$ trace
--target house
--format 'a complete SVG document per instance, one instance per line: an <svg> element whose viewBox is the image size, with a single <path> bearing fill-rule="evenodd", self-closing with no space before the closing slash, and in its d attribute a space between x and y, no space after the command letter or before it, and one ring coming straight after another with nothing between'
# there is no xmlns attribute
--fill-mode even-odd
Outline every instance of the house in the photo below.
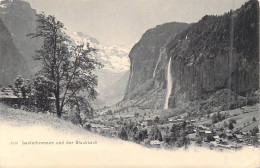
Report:
<svg viewBox="0 0 260 168"><path fill-rule="evenodd" d="M169 119L167 120L171 123L176 123L178 121L173 119Z"/></svg>
<svg viewBox="0 0 260 168"><path fill-rule="evenodd" d="M233 134L229 133L226 133L227 138L229 139L233 139L234 135L233 137Z"/></svg>
<svg viewBox="0 0 260 168"><path fill-rule="evenodd" d="M241 134L244 135L249 135L249 132L245 131L242 131Z"/></svg>
<svg viewBox="0 0 260 168"><path fill-rule="evenodd" d="M212 137L214 138L214 139L217 143L220 142L220 137L217 135Z"/></svg>
<svg viewBox="0 0 260 168"><path fill-rule="evenodd" d="M202 125L196 126L199 128L197 129L203 130L207 130L208 128Z"/></svg>
<svg viewBox="0 0 260 168"><path fill-rule="evenodd" d="M196 141L196 133L192 133L194 134L189 134L188 133L187 138L192 141Z"/></svg>
<svg viewBox="0 0 260 168"><path fill-rule="evenodd" d="M217 135L212 137L216 140L220 138L219 135Z"/></svg>
<svg viewBox="0 0 260 168"><path fill-rule="evenodd" d="M227 149L231 149L231 146L230 145L226 145L218 144L217 148L218 146L218 148Z"/></svg>
<svg viewBox="0 0 260 168"><path fill-rule="evenodd" d="M177 119L177 122L181 123L185 121L182 119Z"/></svg>
<svg viewBox="0 0 260 168"><path fill-rule="evenodd" d="M147 126L149 124L147 123L149 122L145 121L141 123L141 126Z"/></svg>
<svg viewBox="0 0 260 168"><path fill-rule="evenodd" d="M207 131L206 129L205 133L206 135L211 136L212 136L212 132L211 131Z"/></svg>
<svg viewBox="0 0 260 168"><path fill-rule="evenodd" d="M245 141L244 140L243 135L238 134L234 134L234 136L237 140L237 141L241 143Z"/></svg>
<svg viewBox="0 0 260 168"><path fill-rule="evenodd" d="M18 95L20 95L19 97L15 95L13 89L11 88L0 88L0 102L1 102L11 105L17 104L21 104L21 103L23 99L22 96L21 98L21 93L18 93Z"/></svg>
<svg viewBox="0 0 260 168"><path fill-rule="evenodd" d="M203 123L203 126L205 127L209 127L213 124L209 123Z"/></svg>
<svg viewBox="0 0 260 168"><path fill-rule="evenodd" d="M224 131L227 133L231 133L231 130L227 129L229 130Z"/></svg>
<svg viewBox="0 0 260 168"><path fill-rule="evenodd" d="M150 145L153 147L161 147L159 146L163 143L158 140L152 140L151 142L150 140Z"/></svg>
<svg viewBox="0 0 260 168"><path fill-rule="evenodd" d="M210 131L206 130L205 132L204 141L209 141L207 142L211 141L214 141L215 139L213 137L213 133Z"/></svg>
<svg viewBox="0 0 260 168"><path fill-rule="evenodd" d="M205 135L205 131L204 130L200 130L197 132L199 136L204 137Z"/></svg>

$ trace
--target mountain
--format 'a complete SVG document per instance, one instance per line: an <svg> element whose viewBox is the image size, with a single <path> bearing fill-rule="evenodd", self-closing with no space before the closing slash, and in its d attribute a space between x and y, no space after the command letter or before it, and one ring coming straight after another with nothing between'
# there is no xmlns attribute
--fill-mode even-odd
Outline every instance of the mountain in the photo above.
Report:
<svg viewBox="0 0 260 168"><path fill-rule="evenodd" d="M100 44L100 42L96 39L95 38L88 35L86 35L80 32L74 32L74 33L70 35L73 40L76 44L84 44L89 43L91 47L95 48L98 50L97 54L97 58L105 65L103 69L103 70L115 73L120 73L129 70L130 63L129 62L128 55L130 50L130 46L107 46Z"/></svg>
<svg viewBox="0 0 260 168"><path fill-rule="evenodd" d="M91 47L95 48L98 50L95 56L104 66L103 68L96 71L97 76L99 81L97 90L99 93L97 105L98 107L111 105L118 102L118 101L122 100L124 93L127 80L126 74L129 69L130 64L128 56L131 47L125 46L106 46L101 44L98 40L93 37L84 34L80 32L74 32L73 34L69 34L72 40L75 44L85 44L89 43ZM118 86L115 92L114 86ZM116 82L120 80L120 84Z"/></svg>
<svg viewBox="0 0 260 168"><path fill-rule="evenodd" d="M0 17L3 21L6 26L9 30L12 36L15 45L26 61L32 73L33 73L37 72L40 68L41 67L41 63L40 62L36 62L32 59L35 54L35 50L40 48L42 43L39 40L35 39L30 39L32 38L25 36L29 33L35 32L37 25L36 18L36 14L37 14L35 9L32 9L29 3L22 0L0 0Z"/></svg>
<svg viewBox="0 0 260 168"><path fill-rule="evenodd" d="M16 47L13 42L13 40L9 31L0 18L0 59L1 57L0 66L0 85L7 85L12 84L13 81L17 75L21 75L25 77L29 77L30 71L26 62L22 55L21 55Z"/></svg>
<svg viewBox="0 0 260 168"><path fill-rule="evenodd" d="M169 106L174 108L180 96L187 101L206 99L223 89L229 89L231 93L241 96L247 97L252 93L259 89L259 34L258 30L259 18L259 5L257 0L251 0L237 10L231 11L221 16L204 16L198 23L194 24L171 41L168 46L168 57L172 58L171 61L171 75L173 79L171 95L169 98Z"/></svg>
<svg viewBox="0 0 260 168"><path fill-rule="evenodd" d="M189 27L189 24L183 23L172 22L159 25L154 28L147 30L139 41L131 50L129 56L131 64L130 69L130 75L126 89L124 99L126 101L130 101L134 104L136 104L153 108L159 106L163 103L164 99L164 94L163 89L166 87L164 83L164 73L157 73L158 69L162 68L166 65L160 63L163 56L165 50L164 47L168 40L173 38L179 33L185 29ZM156 84L154 78L158 78Z"/></svg>
<svg viewBox="0 0 260 168"><path fill-rule="evenodd" d="M162 109L184 107L186 103L191 103L195 101L201 101L199 108L208 104L214 106L223 103L229 104L233 108L240 106L246 102L259 88L259 34L258 30L259 18L259 5L257 0L251 0L237 10L228 12L220 16L205 16L198 22L191 25L184 30L185 26L180 29L178 35L170 37L161 35L166 30L159 31L163 25L147 31L131 51L129 55L131 62L131 68L130 75L124 101L130 101L135 104ZM161 36L163 42L157 43Z"/></svg>

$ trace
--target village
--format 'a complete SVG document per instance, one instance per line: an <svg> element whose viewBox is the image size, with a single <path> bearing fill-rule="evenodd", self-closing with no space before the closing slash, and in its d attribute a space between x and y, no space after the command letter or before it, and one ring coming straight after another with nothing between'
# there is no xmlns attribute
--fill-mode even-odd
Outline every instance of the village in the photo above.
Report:
<svg viewBox="0 0 260 168"><path fill-rule="evenodd" d="M236 113L231 115L226 112L216 114L221 115L225 115L227 121L229 120L229 124L226 123L226 121L222 122L213 123L208 120L213 120L216 115L214 114L209 115L205 115L198 119L189 117L184 115L167 118L160 119L158 115L151 116L147 115L141 116L137 113L133 115L113 115L111 111L101 114L96 114L93 120L86 124L91 131L101 134L105 136L117 138L120 134L120 130L127 123L134 123L137 127L138 130L145 130L148 132L146 137L141 141L134 141L147 147L164 148L174 148L175 146L168 143L170 137L172 133L171 129L176 126L183 127L185 124L184 133L185 137L188 141L188 145L195 145L205 147L211 149L233 149L235 150L240 149L244 146L252 146L259 147L259 127L258 129L259 121L255 117L251 118L253 119L240 127L242 128L234 127L234 125L238 125L240 121L236 124L236 120L232 117L240 117L249 113L258 113L258 106L250 107L251 111L241 109L241 115L237 114L240 110L236 110ZM161 140L148 138L151 130L154 126L158 127L162 138ZM130 142L135 140L133 138L129 138Z"/></svg>

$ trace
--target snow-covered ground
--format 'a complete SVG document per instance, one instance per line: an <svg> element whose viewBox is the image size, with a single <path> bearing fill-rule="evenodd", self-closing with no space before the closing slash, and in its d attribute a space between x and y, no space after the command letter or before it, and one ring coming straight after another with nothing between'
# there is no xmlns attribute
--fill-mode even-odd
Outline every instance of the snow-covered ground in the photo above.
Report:
<svg viewBox="0 0 260 168"><path fill-rule="evenodd" d="M57 168L62 167L147 167L176 167L181 168L185 167L212 168L246 168L250 167L254 168L259 166L259 149L253 148L247 148L240 151L218 152L205 149L191 148L186 151L182 149L174 151L167 151L162 149L158 150L145 148L139 145L117 139L106 138L87 131L77 126L47 114L24 112L26 111L12 109L0 104L0 168L13 167L22 167L31 168L42 167L53 167ZM53 144L24 144L23 143L36 142L53 142ZM93 143L94 144L74 144L77 141ZM64 144L56 144L56 142L64 142ZM73 144L66 144L66 142L73 142ZM16 142L19 144L10 144Z"/></svg>

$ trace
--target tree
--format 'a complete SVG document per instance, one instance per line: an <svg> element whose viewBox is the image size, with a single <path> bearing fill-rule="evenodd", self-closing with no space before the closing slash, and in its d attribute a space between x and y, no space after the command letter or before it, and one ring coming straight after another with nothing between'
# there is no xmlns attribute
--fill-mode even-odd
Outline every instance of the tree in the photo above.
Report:
<svg viewBox="0 0 260 168"><path fill-rule="evenodd" d="M47 78L53 83L53 87L52 92L55 98L55 104L57 116L61 117L63 110L64 106L72 103L72 102L77 103L78 97L82 97L83 92L87 93L87 98L90 100L95 100L97 93L95 89L97 85L97 76L92 73L98 67L102 67L102 64L97 61L91 57L97 50L89 46L89 44L77 46L76 47L72 46L68 36L64 32L65 29L63 23L57 21L55 17L51 15L47 16L43 13L37 15L37 19L38 25L35 33L27 34L32 38L39 38L43 39L43 44L40 50L36 50L35 60L41 60L43 63L43 67L40 73Z"/></svg>
<svg viewBox="0 0 260 168"><path fill-rule="evenodd" d="M157 125L154 125L151 130L149 134L148 140L149 139L150 140L157 140L162 141L162 136L161 132L158 127Z"/></svg>
<svg viewBox="0 0 260 168"><path fill-rule="evenodd" d="M108 110L107 113L107 115L112 115L113 114L112 110Z"/></svg>
<svg viewBox="0 0 260 168"><path fill-rule="evenodd" d="M18 97L22 96L24 99L30 95L31 93L31 83L28 79L26 80L21 76L17 76L17 77L14 81L14 85L13 89L14 91L14 95L18 96ZM21 96L20 94L21 92Z"/></svg>
<svg viewBox="0 0 260 168"><path fill-rule="evenodd" d="M228 127L230 130L234 129L233 123L230 122Z"/></svg>
<svg viewBox="0 0 260 168"><path fill-rule="evenodd" d="M124 127L122 127L119 131L118 135L120 139L124 140L128 140L128 135Z"/></svg>
<svg viewBox="0 0 260 168"><path fill-rule="evenodd" d="M52 94L53 83L45 77L43 76L36 76L32 83L32 90L33 94L31 97L32 100L30 101L34 100L36 106L45 111L49 110L51 105L51 98Z"/></svg>
<svg viewBox="0 0 260 168"><path fill-rule="evenodd" d="M259 134L259 128L258 127L254 127L251 131L250 129L250 132L252 136L256 136L257 134L258 132Z"/></svg>
<svg viewBox="0 0 260 168"><path fill-rule="evenodd" d="M138 118L136 117L139 117L139 113L135 113L134 116L134 117Z"/></svg>
<svg viewBox="0 0 260 168"><path fill-rule="evenodd" d="M142 129L144 130L139 130L137 134L137 139L136 140L138 141L142 141L148 137L147 129Z"/></svg>
<svg viewBox="0 0 260 168"><path fill-rule="evenodd" d="M254 122L256 122L256 118L254 116L252 120Z"/></svg>
<svg viewBox="0 0 260 168"><path fill-rule="evenodd" d="M83 128L84 124L85 123L86 123L88 119L92 119L93 117L93 109L89 103L84 97L80 96L73 96L75 97L71 97L71 98L68 104L69 104L70 108L69 120L73 123L76 124L80 124Z"/></svg>
<svg viewBox="0 0 260 168"><path fill-rule="evenodd" d="M223 127L227 127L228 125L226 121L224 121L223 126Z"/></svg>
<svg viewBox="0 0 260 168"><path fill-rule="evenodd" d="M232 124L236 124L236 120L234 119L230 119L229 122L229 124L228 128L232 130L233 128L234 130L234 125Z"/></svg>
<svg viewBox="0 0 260 168"><path fill-rule="evenodd" d="M160 119L157 115L154 119L154 121L157 125L159 123Z"/></svg>

